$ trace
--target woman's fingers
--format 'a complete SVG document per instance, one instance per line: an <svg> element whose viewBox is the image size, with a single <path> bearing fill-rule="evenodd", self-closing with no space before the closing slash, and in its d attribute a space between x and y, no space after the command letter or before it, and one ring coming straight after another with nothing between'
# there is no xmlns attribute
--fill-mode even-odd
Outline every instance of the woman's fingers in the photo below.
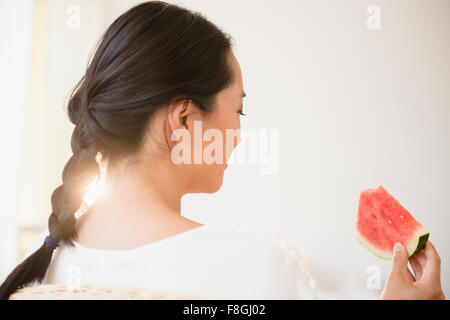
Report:
<svg viewBox="0 0 450 320"><path fill-rule="evenodd" d="M423 270L424 266L425 267L427 259L425 255L424 250L421 250L413 256L418 263L419 263Z"/></svg>
<svg viewBox="0 0 450 320"><path fill-rule="evenodd" d="M423 269L423 276L425 280L440 284L440 270L441 260L435 248L432 243L428 241L424 249L424 254L426 258L426 263Z"/></svg>
<svg viewBox="0 0 450 320"><path fill-rule="evenodd" d="M394 253L392 261L391 271L391 275L396 279L403 279L402 281L406 282L409 277L408 273L410 274L409 270L408 269L408 254L405 248L402 244L398 242L394 246Z"/></svg>
<svg viewBox="0 0 450 320"><path fill-rule="evenodd" d="M405 248L401 245L395 244L391 270L380 299L445 299L440 282L440 259L433 245L429 241L421 254L409 259L411 267L416 275L416 280L408 267L408 254ZM419 275L423 276L420 279Z"/></svg>
<svg viewBox="0 0 450 320"><path fill-rule="evenodd" d="M408 272L408 276L409 280L411 283L416 281L416 279L409 269L406 271ZM416 276L417 278L417 275Z"/></svg>
<svg viewBox="0 0 450 320"><path fill-rule="evenodd" d="M422 278L423 272L423 267L416 256L416 254L409 259L409 262L414 272L415 278L416 280L420 280Z"/></svg>

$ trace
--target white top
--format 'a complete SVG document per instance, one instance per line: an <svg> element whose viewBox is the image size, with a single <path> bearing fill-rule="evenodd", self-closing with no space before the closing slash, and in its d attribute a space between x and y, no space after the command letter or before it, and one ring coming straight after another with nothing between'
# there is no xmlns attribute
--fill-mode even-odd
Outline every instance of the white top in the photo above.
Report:
<svg viewBox="0 0 450 320"><path fill-rule="evenodd" d="M309 268L303 259L299 250L285 234L275 232L269 227L247 227L242 225L204 224L203 226L130 250L109 250L89 248L77 243L72 247L62 246L55 250L44 281L48 284L72 284L76 283L141 288L153 290L165 290L182 294L197 294L208 299L317 299L315 285L309 273ZM45 231L40 235L27 255L41 246L49 231Z"/></svg>

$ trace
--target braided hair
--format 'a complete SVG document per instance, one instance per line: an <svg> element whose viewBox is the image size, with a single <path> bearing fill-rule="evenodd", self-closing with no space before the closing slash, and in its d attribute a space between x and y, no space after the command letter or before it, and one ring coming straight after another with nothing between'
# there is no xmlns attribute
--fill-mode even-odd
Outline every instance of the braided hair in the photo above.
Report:
<svg viewBox="0 0 450 320"><path fill-rule="evenodd" d="M55 248L59 246L73 246L73 241L76 237L76 219L74 215L83 203L84 190L100 172L96 159L97 152L101 152L103 160L108 160L108 168L121 158L138 151L144 139L147 123L155 111L177 100L189 99L206 112L212 111L217 93L232 84L233 77L227 56L232 47L232 38L221 30L200 13L190 11L180 6L160 1L150 1L134 6L115 20L102 36L83 77L75 86L68 102L68 117L75 126L71 138L72 155L62 171L62 184L55 189L51 196L52 211L48 221L49 235L40 248L29 256L12 271L0 287L0 299L6 299L20 287L43 282Z"/></svg>

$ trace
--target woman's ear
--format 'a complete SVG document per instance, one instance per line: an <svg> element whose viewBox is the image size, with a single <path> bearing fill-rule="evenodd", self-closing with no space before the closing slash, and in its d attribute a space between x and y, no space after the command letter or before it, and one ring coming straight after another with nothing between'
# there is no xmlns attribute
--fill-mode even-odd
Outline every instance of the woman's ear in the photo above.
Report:
<svg viewBox="0 0 450 320"><path fill-rule="evenodd" d="M187 118L195 113L199 113L196 107L190 100L183 100L175 103L170 104L168 108L168 113L167 118L169 127L172 132L178 129L182 129L189 130Z"/></svg>

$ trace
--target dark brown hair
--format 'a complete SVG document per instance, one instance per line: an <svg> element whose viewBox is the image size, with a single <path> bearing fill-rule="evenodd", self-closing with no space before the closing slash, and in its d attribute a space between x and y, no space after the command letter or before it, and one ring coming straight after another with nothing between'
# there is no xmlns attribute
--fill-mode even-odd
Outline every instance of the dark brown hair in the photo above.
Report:
<svg viewBox="0 0 450 320"><path fill-rule="evenodd" d="M62 173L62 184L55 189L51 195L52 211L48 223L49 235L57 243L71 246L76 235L74 214L83 202L83 190L100 171L94 157L100 151L109 166L122 157L139 151L148 120L156 110L180 99L189 99L205 112L211 110L218 92L232 84L233 77L227 56L232 48L232 38L221 30L200 13L191 11L179 6L160 1L151 1L137 5L118 17L104 33L88 66L85 74L75 87L68 102L68 116L75 126L71 140L72 155L66 164ZM15 268L0 287L0 299L6 299L19 288L36 282L42 283L53 255L53 247L44 244Z"/></svg>

